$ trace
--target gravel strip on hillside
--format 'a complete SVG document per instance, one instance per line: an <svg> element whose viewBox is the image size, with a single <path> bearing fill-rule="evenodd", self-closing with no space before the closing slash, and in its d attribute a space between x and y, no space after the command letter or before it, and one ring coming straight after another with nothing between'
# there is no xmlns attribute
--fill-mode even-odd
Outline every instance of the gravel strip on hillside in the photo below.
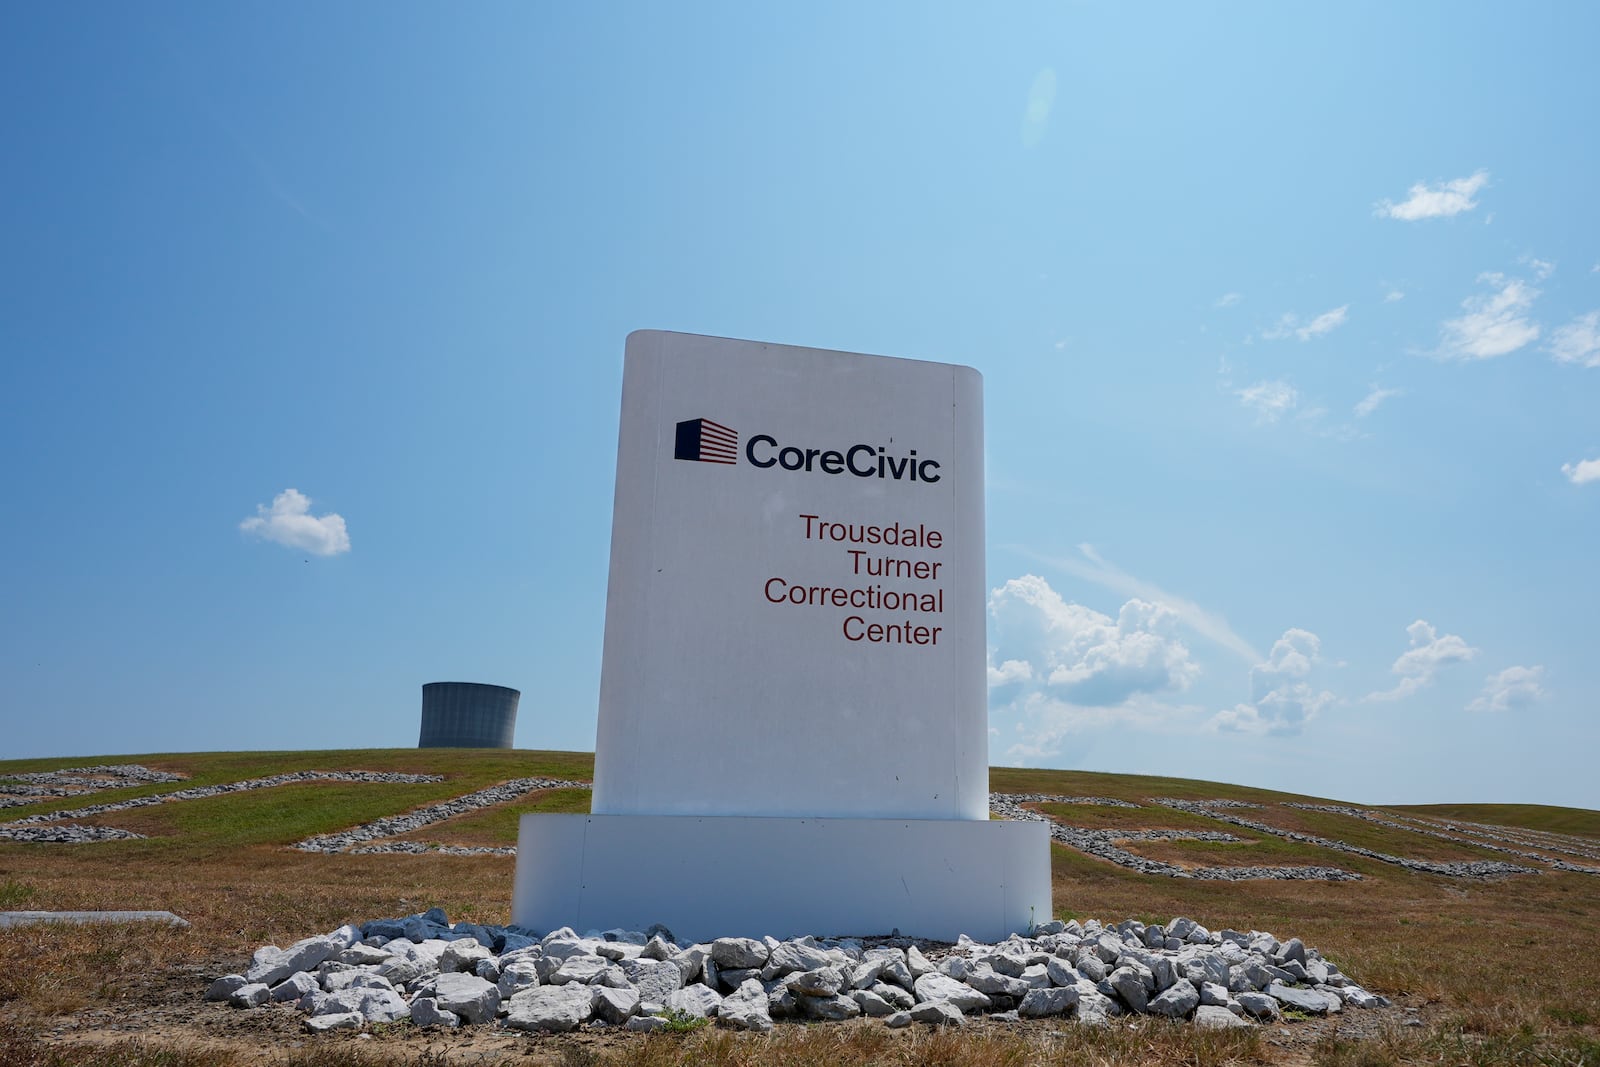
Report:
<svg viewBox="0 0 1600 1067"><path fill-rule="evenodd" d="M1230 814L1216 806L1175 798L1153 798L1155 802L1183 811L1216 819L1271 835L1361 856L1420 872L1465 878L1497 877L1514 874L1539 873L1538 869L1499 861L1435 861L1407 859L1315 835L1289 830Z"/></svg>
<svg viewBox="0 0 1600 1067"><path fill-rule="evenodd" d="M1116 798L1088 796L1071 796L1031 793L1012 793L1010 794L992 794L992 796L1003 796L1013 803L1051 803L1069 805L1097 805L1139 810L1139 804Z"/></svg>
<svg viewBox="0 0 1600 1067"><path fill-rule="evenodd" d="M79 843L107 840L143 839L143 835L110 827L56 825L40 830L41 825L184 800L200 799L294 783L320 781L398 784L432 783L445 780L439 775L417 775L392 772L344 771L302 771L237 782L199 787L62 811L42 813L0 824L0 840L64 843Z"/></svg>
<svg viewBox="0 0 1600 1067"><path fill-rule="evenodd" d="M1359 819L1389 828L1420 834L1460 845L1466 845L1538 861L1559 870L1600 875L1600 868L1578 865L1559 859L1487 841L1476 840L1461 834L1454 834L1420 825L1410 825L1383 817L1377 812L1344 805L1285 802L1287 807L1342 815Z"/></svg>
<svg viewBox="0 0 1600 1067"><path fill-rule="evenodd" d="M1493 841L1591 859L1600 860L1600 845L1588 838L1551 832L1496 826L1462 820L1439 821L1390 812L1386 814L1403 821L1435 829L1468 835L1470 841L1482 837Z"/></svg>
<svg viewBox="0 0 1600 1067"><path fill-rule="evenodd" d="M1133 840L1162 841L1239 841L1234 835L1216 831L1152 830L1098 830L1064 825L1021 806L1023 802L1038 802L1033 794L991 794L991 811L1006 818L1042 821L1048 825L1053 839L1074 849L1147 875L1225 881L1255 879L1290 880L1349 881L1362 879L1359 874L1338 868L1311 865L1291 866L1204 867L1188 869L1169 863L1139 856L1119 846L1116 842Z"/></svg>
<svg viewBox="0 0 1600 1067"><path fill-rule="evenodd" d="M41 772L20 772L0 775L0 781L13 781L56 786L73 785L108 788L105 779L120 780L122 784L163 784L185 780L183 775L152 770L136 764L119 764L65 768Z"/></svg>
<svg viewBox="0 0 1600 1067"><path fill-rule="evenodd" d="M535 791L562 788L590 788L590 783L557 779L536 777L511 780L482 790L401 815L386 817L345 831L308 838L291 846L302 851L332 853L355 851L367 853L412 853L423 852L478 855L489 854L515 854L515 849L475 849L431 847L419 842L392 842L381 844L369 844L374 841L413 831L441 821L487 807L515 800Z"/></svg>

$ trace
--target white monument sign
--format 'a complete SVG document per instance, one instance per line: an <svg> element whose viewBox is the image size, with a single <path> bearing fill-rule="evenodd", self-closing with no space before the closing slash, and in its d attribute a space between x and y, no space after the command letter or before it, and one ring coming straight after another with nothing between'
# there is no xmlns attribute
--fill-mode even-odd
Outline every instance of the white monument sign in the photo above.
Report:
<svg viewBox="0 0 1600 1067"><path fill-rule="evenodd" d="M629 336L626 353L592 815L522 817L513 916L521 926L641 927L660 921L685 936L902 932L927 936L999 936L1050 916L1048 840L1042 824L988 822L981 376L968 367L643 330Z"/></svg>

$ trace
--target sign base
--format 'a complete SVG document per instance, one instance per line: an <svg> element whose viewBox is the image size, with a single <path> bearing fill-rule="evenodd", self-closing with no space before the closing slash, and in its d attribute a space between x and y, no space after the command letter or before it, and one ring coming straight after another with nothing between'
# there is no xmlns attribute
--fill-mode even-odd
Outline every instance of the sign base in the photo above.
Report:
<svg viewBox="0 0 1600 1067"><path fill-rule="evenodd" d="M511 922L543 933L555 928L641 930L660 922L681 938L885 935L896 929L906 936L953 942L960 933L991 943L1052 919L1048 828L1041 822L661 815L529 814L521 816Z"/></svg>

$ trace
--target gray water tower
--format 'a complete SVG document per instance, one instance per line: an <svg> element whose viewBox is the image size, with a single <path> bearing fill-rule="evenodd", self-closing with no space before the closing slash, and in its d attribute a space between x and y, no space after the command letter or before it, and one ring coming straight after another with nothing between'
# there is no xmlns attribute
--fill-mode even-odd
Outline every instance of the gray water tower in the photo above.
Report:
<svg viewBox="0 0 1600 1067"><path fill-rule="evenodd" d="M422 686L422 709L419 748L437 747L512 748L515 723L520 694L518 690L496 685L466 682L433 682Z"/></svg>

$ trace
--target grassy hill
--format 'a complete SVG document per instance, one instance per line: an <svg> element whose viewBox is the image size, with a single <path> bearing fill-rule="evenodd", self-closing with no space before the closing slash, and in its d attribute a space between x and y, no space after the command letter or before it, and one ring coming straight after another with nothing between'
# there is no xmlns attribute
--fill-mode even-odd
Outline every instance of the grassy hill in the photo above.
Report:
<svg viewBox="0 0 1600 1067"><path fill-rule="evenodd" d="M1077 801L1031 805L1062 824L1115 834L1135 830L1221 830L1238 841L1136 840L1123 848L1185 868L1262 865L1334 867L1360 875L1360 881L1213 881L1145 875L1069 847L1052 845L1054 906L1060 917L1161 920L1186 914L1209 926L1267 930L1317 946L1368 987L1414 1009L1425 1024L1353 1047L1332 1036L1312 1049L1280 1049L1258 1034L1242 1054L1230 1044L1216 1054L1258 1062L1600 1063L1600 982L1585 950L1600 936L1600 875L1555 868L1549 860L1600 869L1600 812L1515 805L1445 805L1367 809L1368 817L1292 806L1343 802L1203 781L1069 771L993 770L994 792L1119 800L1137 807ZM455 798L504 781L535 776L583 781L592 775L591 754L528 751L410 749L133 755L0 762L0 786L8 775L104 764L133 764L186 776L182 782L135 785L77 797L41 797L0 809L0 823L97 804L301 771L383 771L442 776L436 783L302 782L78 818L74 823L128 830L142 837L72 845L0 841L0 909L161 909L175 911L193 923L189 930L30 928L0 932L0 1021L44 1030L113 1006L137 1019L168 1004L164 1034L197 998L206 975L237 968L258 944L287 942L349 922L443 906L453 919L508 922L513 859L509 856L321 854L293 850L292 843ZM587 811L586 788L540 790L402 835L431 846L513 846L522 811ZM1393 857L1441 862L1508 861L1535 867L1535 873L1489 878L1449 877L1306 841L1336 841ZM1185 1035L1157 1039L1148 1062L1205 1060L1204 1047ZM1254 805L1179 811L1156 798ZM626 1042L594 1053L623 1063L642 1053ZM1108 1044L1097 1053L1104 1062L1122 1062ZM1269 830L1243 828L1228 816L1241 816ZM1485 831L1446 831L1479 823Z"/></svg>

